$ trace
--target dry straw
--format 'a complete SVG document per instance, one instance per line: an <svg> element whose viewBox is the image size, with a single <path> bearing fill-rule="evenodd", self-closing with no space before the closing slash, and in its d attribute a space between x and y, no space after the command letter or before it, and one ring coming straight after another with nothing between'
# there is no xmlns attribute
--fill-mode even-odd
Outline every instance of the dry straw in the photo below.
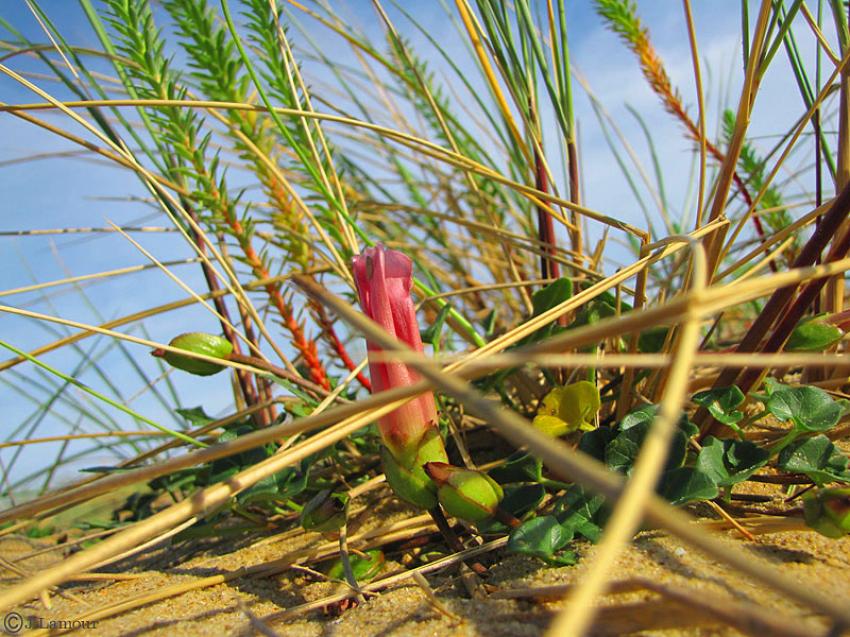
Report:
<svg viewBox="0 0 850 637"><path fill-rule="evenodd" d="M615 562L644 521L668 532L714 559L842 626L850 625L850 600L810 587L713 534L733 526L746 539L767 532L802 532L800 517L735 517L711 501L722 521L697 521L654 494L672 434L692 392L740 371L804 370L804 380L841 390L850 379L843 351L802 353L714 351L707 333L733 347L760 302L776 291L790 298L807 283L830 280L818 306L842 317L846 254L820 264L808 232L829 220L835 237L814 236L823 244L850 231L842 197L831 198L823 176L834 176L836 194L849 186L850 30L839 2L831 25L802 2L742 4L743 69L728 139L712 140L698 36L700 25L689 0L680 3L691 57L698 117L692 118L632 1L596 0L590 4L636 57L636 67L693 147L695 194L678 221L673 218L654 141L646 128L654 170L648 169L588 80L570 65L571 7L562 0L502 2L458 0L444 8L468 54L473 79L403 4L372 6L389 44L369 41L327 3L169 0L155 13L147 0L107 0L102 8L80 1L102 48L73 46L36 1L26 3L50 45L17 38L0 58L0 75L35 96L33 103L0 103L0 115L59 137L85 155L138 176L145 200L171 224L83 222L77 227L0 231L0 240L32 241L63 234L122 237L146 263L46 281L18 281L1 291L0 317L56 330L49 343L26 350L5 334L2 344L16 355L0 362L0 372L21 395L33 364L54 381L48 407L71 385L99 403L78 411L105 429L47 436L24 426L0 443L14 455L31 445L63 445L49 476L64 462L65 445L81 441L133 450L114 473L91 476L0 512L6 537L105 494L280 442L277 452L134 523L74 540L101 540L39 573L2 561L20 580L0 593L0 608L10 609L48 595L66 582L131 577L91 571L156 547L222 509L259 482L320 452L340 448L355 456L349 437L423 392L435 390L462 412L452 431L463 452L464 422L475 422L540 458L552 475L604 495L613 510L596 551L580 566L580 585L489 591L494 599L566 599L548 631L553 635L582 635L592 630L601 594L647 590L660 609L674 603L745 632L794 636L811 634L811 623L733 599L707 599L697 591L615 576ZM542 368L558 380L581 375L615 381L610 417L618 420L646 396L659 398L659 410L628 481L560 440L545 437L522 415L477 390L472 381L514 368L520 407L531 414L542 389L532 380ZM154 350L173 351L228 367L234 386L234 413L187 431L148 417L130 402L173 382L167 369L126 400L95 390L44 358L54 352L84 357L83 340L107 339L132 357ZM379 240L414 257L420 315L446 321L433 358L410 351L341 298L353 288L348 258ZM352 526L338 540L296 549L276 559L109 603L78 617L96 621L219 583L300 569L315 575L316 561L428 535L436 529L429 516L418 515L363 532ZM644 207L647 229L591 207L581 182L596 166L582 165L572 86L573 76L586 91L634 197L628 205ZM353 581L339 593L261 617L238 605L256 631L274 635L274 624L346 599L363 598L411 580L437 612L460 624L423 576L506 547L503 537L364 584ZM153 272L188 296L111 319L72 319L61 298L67 290L86 298L84 285L116 285ZM761 159L748 133L763 80L785 49L795 85L804 96L800 116ZM248 350L226 361L176 350L137 330L177 310L213 320L233 344ZM363 398L350 387L364 366L346 350L364 336L385 350L376 360L403 361L421 372L422 382ZM616 298L616 315L535 342L539 329L568 323L593 303ZM422 33L467 95L455 103L408 35ZM561 273L571 280L576 293L534 315L532 294ZM350 48L356 69L325 57L302 18ZM27 55L74 94L62 100L17 65ZM185 239L189 256L159 258L150 239L165 234ZM351 499L388 493L383 476L374 472L348 492ZM812 172L789 164L812 146L816 160L814 194L795 190ZM639 353L641 331L671 327L660 353ZM607 268L611 245L630 240L636 257L615 270ZM805 35L826 67L808 70L796 47ZM326 66L337 83L310 78L302 63L306 54ZM190 77L176 68L165 39L171 36L196 72ZM222 431L248 418L259 427L228 442L216 442ZM830 108L837 111L838 144L834 159L824 124ZM35 294L57 307L40 312L15 301ZM234 193L232 174L247 175L257 192ZM274 422L280 404L298 413L309 403L312 413ZM190 286L186 267L201 266L206 287ZM116 409L137 421L132 428L100 413ZM89 68L92 58L112 65L115 77ZM290 541L299 531L291 529L261 542ZM847 436L846 424L827 433L832 440ZM770 227L771 215L785 215L786 227ZM282 344L276 324L282 323L292 342ZM102 379L112 374L90 359ZM161 18L175 31L159 31Z"/></svg>

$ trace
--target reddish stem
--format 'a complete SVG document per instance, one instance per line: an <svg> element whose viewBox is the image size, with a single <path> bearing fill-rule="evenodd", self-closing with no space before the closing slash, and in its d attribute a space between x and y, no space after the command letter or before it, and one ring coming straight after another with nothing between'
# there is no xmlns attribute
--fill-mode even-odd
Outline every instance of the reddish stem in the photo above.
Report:
<svg viewBox="0 0 850 637"><path fill-rule="evenodd" d="M275 283L267 283L264 287L272 304L280 314L283 324L292 336L292 344L301 355L310 372L311 379L326 390L331 388L322 364L319 359L315 342L306 338L300 325L296 319L289 304L284 300L279 284ZM260 279L269 278L269 272L252 245L241 224L232 214L225 214L226 221L233 231L239 243L248 264L252 269L255 276Z"/></svg>
<svg viewBox="0 0 850 637"><path fill-rule="evenodd" d="M317 318L330 344L340 359L347 369L354 371L357 367L356 363L351 359L345 347L336 333L333 324L330 320L324 307L321 303L311 301L311 306L314 310ZM356 378L367 391L371 392L372 388L371 382L362 372L358 372Z"/></svg>
<svg viewBox="0 0 850 637"><path fill-rule="evenodd" d="M553 219L543 205L537 206L539 240L543 244L542 248L544 252L540 257L541 279L559 278L559 264L551 257L555 254L556 239ZM535 163L535 185L537 190L544 193L548 193L548 182L542 161L536 148L534 153Z"/></svg>
<svg viewBox="0 0 850 637"><path fill-rule="evenodd" d="M760 350L766 353L772 353L780 351L796 326L812 304L818 297L821 291L828 282L828 278L824 277L809 282L803 289L786 312L782 313L780 321L768 340ZM844 258L850 248L850 229L834 244L829 252L825 261L829 263ZM742 370L743 374L739 382L739 387L746 395L761 376L761 370L748 368Z"/></svg>
<svg viewBox="0 0 850 637"><path fill-rule="evenodd" d="M231 325L230 315L224 298L218 295L214 295L213 300L216 310L221 317L220 323L223 334L231 344L235 353L241 354L241 345L237 336ZM259 397L253 383L251 374L243 370L236 370L236 377L246 404L249 408L258 402ZM214 293L220 290L219 283L213 270L207 262L201 261L202 271L209 290ZM206 255L206 244L202 235L192 228L191 236L198 249L200 255ZM267 419L266 410L260 410L253 415L253 419L258 426L262 426ZM197 223L198 217L192 206L187 201L184 207L191 218Z"/></svg>
<svg viewBox="0 0 850 637"><path fill-rule="evenodd" d="M279 284L271 283L264 286L271 302L280 315L284 325L291 333L293 346L301 355L310 371L312 380L328 391L330 387L323 365L319 359L315 342L306 338L301 327L295 319L291 308L283 298ZM217 212L221 214L225 222L229 226L243 253L247 263L252 270L255 277L262 279L269 278L269 271L251 243L251 238L235 215L229 202L223 198L213 182L211 194L214 200L220 202ZM269 186L273 196L278 196L273 187L277 183L274 179ZM203 168L196 165L196 170Z"/></svg>
<svg viewBox="0 0 850 637"><path fill-rule="evenodd" d="M792 264L792 269L808 267L814 264L823 250L838 231L850 211L850 183L841 191ZM740 353L757 352L763 338L786 309L800 284L792 284L776 290L742 339L735 351ZM733 385L740 376L747 380L746 368L740 370L727 368L718 377L713 386L715 389ZM701 426L700 438L713 433L721 427L713 420L705 409L701 407L694 418ZM847 252L847 243L850 239L850 232L847 232L830 252L829 258L838 258ZM772 334L771 338L779 339L790 323L790 318L782 323L776 334ZM813 292L803 292L808 296L802 298L793 309L794 313L799 312L799 307ZM822 287L824 279L820 279L807 285L807 290L816 290L812 286L817 283Z"/></svg>

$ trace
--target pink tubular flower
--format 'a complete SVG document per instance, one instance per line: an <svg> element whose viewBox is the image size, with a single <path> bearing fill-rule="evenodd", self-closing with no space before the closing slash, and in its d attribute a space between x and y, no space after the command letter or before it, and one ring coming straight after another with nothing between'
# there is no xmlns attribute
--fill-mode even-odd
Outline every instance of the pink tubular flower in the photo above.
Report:
<svg viewBox="0 0 850 637"><path fill-rule="evenodd" d="M412 261L406 254L379 245L369 248L353 259L353 270L361 307L366 315L398 339L420 353L423 348L411 295L412 279ZM396 459L413 456L428 431L437 428L438 420L433 393L427 392L379 419L379 427L384 443ZM373 393L413 384L421 379L419 374L407 365L399 362L373 362L371 354L383 350L371 342L366 342L370 358L369 366Z"/></svg>

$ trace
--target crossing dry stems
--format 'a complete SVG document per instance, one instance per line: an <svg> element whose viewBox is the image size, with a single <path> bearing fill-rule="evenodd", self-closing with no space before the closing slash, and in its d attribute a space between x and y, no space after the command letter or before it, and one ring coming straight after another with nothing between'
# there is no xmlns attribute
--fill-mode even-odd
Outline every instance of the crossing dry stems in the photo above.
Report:
<svg viewBox="0 0 850 637"><path fill-rule="evenodd" d="M22 493L28 480L2 465L4 494L15 504L0 512L0 537L12 538L124 488L168 499L63 547L91 545L40 572L17 571L19 579L0 593L0 608L13 609L80 577L109 578L95 569L186 537L184 531L216 534L236 518L273 542L300 535L293 525L305 494L332 484L352 496L390 500L369 425L425 391L436 391L466 465L492 468L506 460L466 446L471 437L486 436L482 449L528 449L545 464L546 494L536 514L543 518L576 485L604 495L611 510L595 553L581 565L582 584L543 591L569 597L549 628L551 634L587 634L602 592L624 588L613 566L643 522L680 538L716 560L842 626L850 625L850 605L711 535L708 529L732 524L750 534L806 532L797 507L801 490L786 494L782 516L739 516L732 501L723 523L695 520L654 494L681 412L692 413L694 391L767 374L789 383L810 379L839 398L850 380L842 341L827 352L782 352L781 343L801 318L825 308L840 323L846 274L848 139L850 35L841 2L829 17L800 1L741 3L743 63L734 73L737 105L725 138L712 135L711 82L705 82L701 8L683 0L681 10L695 86L693 98L674 86L641 16L648 3L614 0L569 4L562 0L462 1L443 7L446 33L430 34L419 21L423 10L374 1L365 33L327 3L184 0L107 0L103 7L81 0L81 14L98 45L67 41L80 31L51 21L52 8L28 1L40 35L34 39L4 15L0 78L26 99L0 103L0 118L59 138L76 150L50 160L96 159L139 179L139 191L119 204L141 203L157 220L68 218L67 228L0 229L0 241L38 241L65 233L90 241L123 240L149 263L117 267L78 263L83 274L29 281L17 275L1 291L0 322L30 327L40 338L3 330L13 356L0 361L0 377L23 403L30 396L40 405L0 442L11 453L64 445L47 472L71 467L64 446L90 444L77 458L112 450L115 466L42 494ZM633 111L647 135L650 170L609 111L617 108L595 92L573 49L575 13L592 8L637 57L632 80L648 82L693 160L694 197L680 207L671 205L663 178L681 180L680 157L660 157L644 114ZM541 398L557 384L586 378L602 389L601 430L613 432L631 410L657 398L658 413L626 480L576 448L577 439L551 440L530 425ZM408 253L416 263L413 286L430 356L407 351L352 309L350 258L378 241ZM271 560L105 604L79 617L103 619L221 583L307 569L340 553L382 548L418 560L407 541L434 547L431 519L412 513L407 520L358 532ZM191 382L146 354L169 349L168 325L196 325L211 319L239 350L228 361L187 352L186 356L225 367L235 391L232 406L221 418L186 409L178 390ZM299 615L414 579L436 607L456 618L422 577L471 558L498 561L512 541L458 525L461 539L483 544L261 617L241 606L259 631ZM582 183L602 167L585 159L578 127L593 121L581 115L573 75L590 100L624 179L621 210L596 209L599 194ZM724 605L640 579L630 583L743 630L808 634L801 617L772 616L757 604ZM768 152L754 135L766 72L778 69L803 101L791 125L772 131L781 140ZM373 363L404 363L421 372L422 382L369 396L360 355L364 336L386 349ZM69 301L107 303L101 289L127 301L116 318L90 319ZM283 475L305 477L301 490L283 487L261 504L244 497ZM102 342L117 345L135 364L120 372L92 354ZM742 438L771 446L788 432L771 422ZM143 293L150 276L188 296L171 301ZM773 464L752 479L812 485ZM816 64L803 63L796 45L803 38L819 52ZM667 329L657 352L642 347L642 334ZM758 420L758 385L744 406L747 421ZM779 210L792 222L776 229L760 219ZM816 167L791 168L791 157L813 154ZM822 437L843 444L847 425L838 425ZM622 211L645 207L647 229ZM700 411L707 432L731 433ZM791 314L779 300L803 288ZM546 303L546 295L563 283L571 293ZM45 431L42 421L54 418L69 431ZM765 207L768 192L782 192L781 206ZM777 265L804 245L789 269ZM653 216L662 217L666 231L656 235ZM332 55L331 39L347 53Z"/></svg>

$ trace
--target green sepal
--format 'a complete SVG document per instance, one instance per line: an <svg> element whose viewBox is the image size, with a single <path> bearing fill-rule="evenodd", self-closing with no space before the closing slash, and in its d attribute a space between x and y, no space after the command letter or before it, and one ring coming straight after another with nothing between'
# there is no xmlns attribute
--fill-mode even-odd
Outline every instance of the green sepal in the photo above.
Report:
<svg viewBox="0 0 850 637"><path fill-rule="evenodd" d="M438 429L432 428L424 435L418 446L411 452L401 454L397 459L386 446L382 447L381 456L385 475L388 483L396 495L403 500L420 508L431 509L437 505L436 486L425 472L423 466L429 462L449 462Z"/></svg>
<svg viewBox="0 0 850 637"><path fill-rule="evenodd" d="M439 501L448 515L472 522L478 522L493 517L504 495L502 488L498 483L483 472L464 469L454 469L451 473L447 481L440 485L437 492Z"/></svg>

